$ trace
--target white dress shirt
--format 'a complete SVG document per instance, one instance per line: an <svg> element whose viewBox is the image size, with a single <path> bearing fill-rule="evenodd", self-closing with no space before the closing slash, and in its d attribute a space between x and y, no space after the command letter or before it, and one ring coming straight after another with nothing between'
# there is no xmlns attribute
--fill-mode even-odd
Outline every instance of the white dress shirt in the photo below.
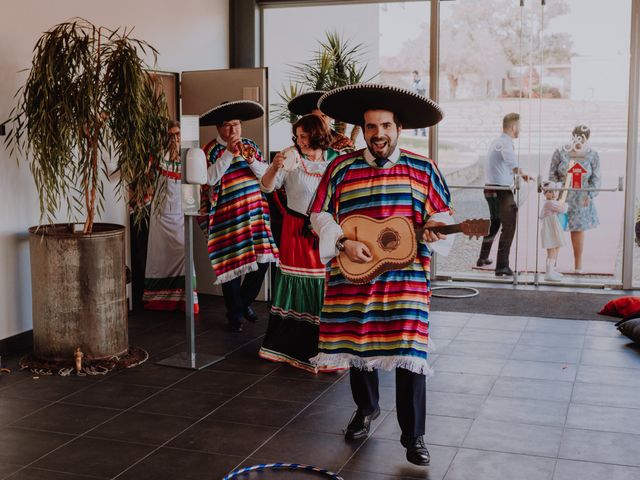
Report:
<svg viewBox="0 0 640 480"><path fill-rule="evenodd" d="M492 142L487 155L485 173L486 184L490 185L511 186L514 182L514 169L518 168L518 162L512 137L503 132L501 135Z"/></svg>

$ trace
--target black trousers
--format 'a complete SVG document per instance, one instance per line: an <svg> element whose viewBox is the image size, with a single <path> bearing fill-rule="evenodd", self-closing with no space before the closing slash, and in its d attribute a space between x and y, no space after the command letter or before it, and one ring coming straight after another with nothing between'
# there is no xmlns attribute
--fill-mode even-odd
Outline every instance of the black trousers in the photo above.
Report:
<svg viewBox="0 0 640 480"><path fill-rule="evenodd" d="M243 279L239 277L221 284L222 287L225 305L227 312L227 319L233 323L240 321L243 315L244 309L252 304L258 294L263 282L266 273L269 267L270 263L258 263L258 270L246 274Z"/></svg>
<svg viewBox="0 0 640 480"><path fill-rule="evenodd" d="M396 368L396 406L398 421L403 435L411 437L421 436L425 434L426 413L426 375L414 373L406 369ZM365 415L370 415L377 408L379 400L378 375L376 370L368 371L350 368L350 381L353 398L360 412Z"/></svg>
<svg viewBox="0 0 640 480"><path fill-rule="evenodd" d="M480 259L487 259L489 255L493 242L500 228L502 228L498 245L498 250L496 264L496 268L503 268L509 266L509 258L510 250L515 234L518 208L514 198L513 192L509 190L491 190L487 189L485 192L485 198L489 207L491 221L490 226L489 234L483 238L480 254Z"/></svg>

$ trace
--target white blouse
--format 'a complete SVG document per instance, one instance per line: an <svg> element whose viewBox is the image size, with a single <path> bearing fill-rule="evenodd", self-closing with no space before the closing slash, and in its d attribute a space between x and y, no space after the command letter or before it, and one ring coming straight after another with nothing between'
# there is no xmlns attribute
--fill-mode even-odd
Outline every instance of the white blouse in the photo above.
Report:
<svg viewBox="0 0 640 480"><path fill-rule="evenodd" d="M330 162L326 160L326 150L323 154L324 161L312 161L301 157L301 162L294 170L288 171L281 169L276 173L275 180L273 188L268 189L260 182L261 188L265 193L269 193L284 186L286 191L287 201L287 207L298 213L305 215L318 187L320 181L323 174Z"/></svg>

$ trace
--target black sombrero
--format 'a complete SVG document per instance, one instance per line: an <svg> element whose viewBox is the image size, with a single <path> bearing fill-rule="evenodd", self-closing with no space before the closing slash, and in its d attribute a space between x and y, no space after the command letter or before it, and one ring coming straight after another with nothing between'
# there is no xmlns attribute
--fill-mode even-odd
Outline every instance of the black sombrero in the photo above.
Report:
<svg viewBox="0 0 640 480"><path fill-rule="evenodd" d="M235 120L246 121L261 117L264 113L264 109L261 104L254 101L245 100L232 101L224 102L201 115L199 119L200 126L207 126L218 125L226 121Z"/></svg>
<svg viewBox="0 0 640 480"><path fill-rule="evenodd" d="M295 97L288 102L287 107L289 111L297 115L306 115L312 112L312 110L317 109L318 100L327 92L320 90L315 91L311 91L303 93Z"/></svg>
<svg viewBox="0 0 640 480"><path fill-rule="evenodd" d="M375 84L356 84L335 89L323 95L318 102L318 106L322 112L334 119L355 125L362 125L365 111L376 109L392 111L398 116L404 128L411 129L431 127L441 121L443 117L443 112L437 104L428 98L408 90L389 85Z"/></svg>

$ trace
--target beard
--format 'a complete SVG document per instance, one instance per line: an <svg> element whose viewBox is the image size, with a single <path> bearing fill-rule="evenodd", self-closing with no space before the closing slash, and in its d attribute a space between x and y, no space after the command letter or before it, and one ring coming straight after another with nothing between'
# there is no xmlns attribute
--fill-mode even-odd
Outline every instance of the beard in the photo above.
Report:
<svg viewBox="0 0 640 480"><path fill-rule="evenodd" d="M366 142L370 152L377 158L388 158L392 154L395 149L397 145L397 138L393 142L390 137L385 135L386 136L377 136L369 138Z"/></svg>

